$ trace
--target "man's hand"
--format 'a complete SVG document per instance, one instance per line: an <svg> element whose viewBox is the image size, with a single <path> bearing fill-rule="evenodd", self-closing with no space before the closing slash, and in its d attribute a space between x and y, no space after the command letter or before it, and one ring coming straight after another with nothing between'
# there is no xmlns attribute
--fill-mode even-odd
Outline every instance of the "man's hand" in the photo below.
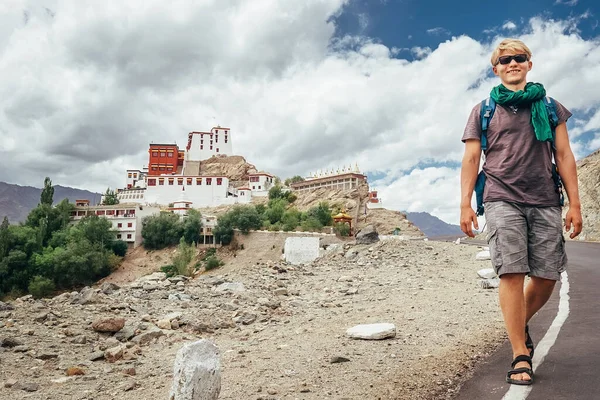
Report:
<svg viewBox="0 0 600 400"><path fill-rule="evenodd" d="M479 229L478 224L477 217L474 211L470 205L461 207L461 215L460 220L461 230L470 237L475 237L473 230L473 226L477 230ZM581 222L581 216L580 219Z"/></svg>
<svg viewBox="0 0 600 400"><path fill-rule="evenodd" d="M565 218L565 228L567 232L571 230L571 225L573 225L573 231L569 236L572 240L581 233L582 229L582 221L581 208L577 207L570 206Z"/></svg>

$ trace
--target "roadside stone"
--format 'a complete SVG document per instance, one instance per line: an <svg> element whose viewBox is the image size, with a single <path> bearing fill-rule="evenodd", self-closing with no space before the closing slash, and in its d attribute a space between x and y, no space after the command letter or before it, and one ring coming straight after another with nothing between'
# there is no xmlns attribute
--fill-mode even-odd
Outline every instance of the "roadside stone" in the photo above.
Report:
<svg viewBox="0 0 600 400"><path fill-rule="evenodd" d="M226 282L219 285L215 288L215 291L220 292L243 292L246 290L244 285L243 283L235 282Z"/></svg>
<svg viewBox="0 0 600 400"><path fill-rule="evenodd" d="M379 241L379 235L377 231L373 225L367 225L356 234L356 244L371 244L375 243Z"/></svg>
<svg viewBox="0 0 600 400"><path fill-rule="evenodd" d="M0 311L9 311L14 310L14 306L11 305L11 304L0 301Z"/></svg>
<svg viewBox="0 0 600 400"><path fill-rule="evenodd" d="M6 388L10 388L14 386L14 385L18 383L18 381L16 379L10 378L4 382L4 387Z"/></svg>
<svg viewBox="0 0 600 400"><path fill-rule="evenodd" d="M345 357L339 356L334 356L330 358L330 363L337 363L348 362L351 360Z"/></svg>
<svg viewBox="0 0 600 400"><path fill-rule="evenodd" d="M481 278L485 279L489 279L497 277L497 275L494 269L492 268L485 268L487 269L482 269L477 272L478 276Z"/></svg>
<svg viewBox="0 0 600 400"><path fill-rule="evenodd" d="M114 283L106 282L101 285L100 289L102 292L103 293L107 295L111 294L120 289L120 287Z"/></svg>
<svg viewBox="0 0 600 400"><path fill-rule="evenodd" d="M94 331L101 332L105 332L114 333L120 331L124 327L125 323L125 318L115 318L109 317L111 318L101 318L96 320L92 323L92 327Z"/></svg>
<svg viewBox="0 0 600 400"><path fill-rule="evenodd" d="M396 328L394 324L388 323L377 323L373 324L365 324L357 325L351 328L346 331L346 335L351 338L355 339L374 340L379 340L388 338L392 338L396 336Z"/></svg>
<svg viewBox="0 0 600 400"><path fill-rule="evenodd" d="M138 335L131 339L131 343L132 342L141 346L142 346L161 336L165 335L164 334L161 329L155 329L147 331L146 331Z"/></svg>
<svg viewBox="0 0 600 400"><path fill-rule="evenodd" d="M476 254L476 260L481 261L491 260L491 256L489 250L485 250Z"/></svg>
<svg viewBox="0 0 600 400"><path fill-rule="evenodd" d="M123 353L125 349L125 347L121 345L107 349L104 353L104 357L107 361L112 363L117 361L123 358Z"/></svg>
<svg viewBox="0 0 600 400"><path fill-rule="evenodd" d="M39 384L30 382L19 382L12 386L12 388L16 390L20 390L28 392L34 392L38 391L40 387Z"/></svg>
<svg viewBox="0 0 600 400"><path fill-rule="evenodd" d="M169 396L169 400L217 400L219 396L221 388L220 359L219 350L214 344L205 339L183 346L178 352L174 363L173 382Z"/></svg>
<svg viewBox="0 0 600 400"><path fill-rule="evenodd" d="M11 348L24 345L24 343L19 339L12 337L5 337L7 338L3 338L0 342L0 347Z"/></svg>
<svg viewBox="0 0 600 400"><path fill-rule="evenodd" d="M104 359L104 351L97 351L93 353L92 353L89 358L90 361L96 361L102 359Z"/></svg>

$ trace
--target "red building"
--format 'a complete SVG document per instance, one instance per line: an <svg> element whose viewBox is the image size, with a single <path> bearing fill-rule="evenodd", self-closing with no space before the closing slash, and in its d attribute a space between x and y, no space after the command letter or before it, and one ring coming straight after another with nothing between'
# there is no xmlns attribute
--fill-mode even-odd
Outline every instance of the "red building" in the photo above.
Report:
<svg viewBox="0 0 600 400"><path fill-rule="evenodd" d="M180 156L180 152L176 144L150 144L149 152L148 175L152 176L163 175L168 175L177 173L180 166L183 165L183 157Z"/></svg>

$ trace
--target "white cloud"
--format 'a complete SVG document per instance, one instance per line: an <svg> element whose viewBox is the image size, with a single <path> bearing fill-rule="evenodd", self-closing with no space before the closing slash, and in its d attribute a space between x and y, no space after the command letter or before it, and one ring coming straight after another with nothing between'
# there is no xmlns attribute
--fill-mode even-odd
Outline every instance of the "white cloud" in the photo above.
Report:
<svg viewBox="0 0 600 400"><path fill-rule="evenodd" d="M443 36L448 36L452 33L450 31L442 27L437 27L433 28L426 30L427 33L434 36L440 36L445 35Z"/></svg>
<svg viewBox="0 0 600 400"><path fill-rule="evenodd" d="M502 28L506 30L513 30L517 29L517 25L513 22L511 21L507 21L507 22L503 24Z"/></svg>
<svg viewBox="0 0 600 400"><path fill-rule="evenodd" d="M124 184L124 169L142 167L147 161L148 142L185 142L188 131L209 129L218 124L232 128L233 149L260 168L285 177L357 162L362 170L386 177L371 185L378 188L387 206L414 211L428 211L454 224L458 221L459 170L448 168L417 168L421 165L457 164L464 148L460 140L469 110L499 82L489 76L489 54L499 38L492 43L480 43L466 36L451 38L434 49L416 46L410 50L421 57L413 62L401 58L403 53L364 37L334 38L335 27L330 19L342 10L345 0L307 0L299 3L281 0L175 1L95 3L59 0L43 3L11 0L15 7L0 8L0 133L1 181L40 186L46 175L55 183L101 191ZM600 130L594 116L600 104L600 45L574 34L578 20L547 21L537 18L529 21L526 33L520 36L532 48L534 65L530 80L544 82L550 94L575 112L577 135ZM23 23L23 10L28 10L28 23ZM565 60L576 60L565 68ZM579 117L577 110L588 112Z"/></svg>
<svg viewBox="0 0 600 400"><path fill-rule="evenodd" d="M569 6L573 6L577 5L579 1L577 0L556 0L555 3L556 4L560 4Z"/></svg>

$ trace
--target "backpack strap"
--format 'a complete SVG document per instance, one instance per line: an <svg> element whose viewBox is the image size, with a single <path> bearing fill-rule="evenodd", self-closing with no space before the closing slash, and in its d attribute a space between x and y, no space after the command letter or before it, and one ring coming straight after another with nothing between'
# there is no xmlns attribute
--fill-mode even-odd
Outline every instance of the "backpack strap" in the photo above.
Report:
<svg viewBox="0 0 600 400"><path fill-rule="evenodd" d="M549 117L552 133L553 138L552 143L552 149L555 153L556 149L555 141L556 137L555 134L555 130L558 125L559 120L557 113L556 103L552 97L546 96L543 100ZM558 168L554 162L552 165L552 177L555 184L555 189L559 196L560 204L562 207L564 204L564 196L562 180L558 172Z"/></svg>
<svg viewBox="0 0 600 400"><path fill-rule="evenodd" d="M496 108L496 103L490 96L488 98L482 101L480 109L481 131L482 129L481 144L481 149L486 152L487 149L487 132L491 118L492 118Z"/></svg>

